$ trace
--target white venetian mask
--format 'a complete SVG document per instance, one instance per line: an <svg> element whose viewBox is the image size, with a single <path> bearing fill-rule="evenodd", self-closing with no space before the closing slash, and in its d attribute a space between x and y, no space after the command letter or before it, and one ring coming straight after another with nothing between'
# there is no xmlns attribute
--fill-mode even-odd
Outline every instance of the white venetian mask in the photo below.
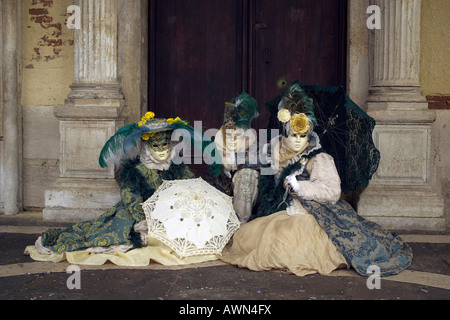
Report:
<svg viewBox="0 0 450 320"><path fill-rule="evenodd" d="M299 152L303 150L307 145L309 141L309 139L308 135L304 134L303 135L299 134L292 134L287 137L283 137L282 140L283 145L287 148L294 152Z"/></svg>
<svg viewBox="0 0 450 320"><path fill-rule="evenodd" d="M170 149L168 148L164 150L156 150L150 147L148 150L152 156L156 161L161 162L166 161L169 157L170 153Z"/></svg>

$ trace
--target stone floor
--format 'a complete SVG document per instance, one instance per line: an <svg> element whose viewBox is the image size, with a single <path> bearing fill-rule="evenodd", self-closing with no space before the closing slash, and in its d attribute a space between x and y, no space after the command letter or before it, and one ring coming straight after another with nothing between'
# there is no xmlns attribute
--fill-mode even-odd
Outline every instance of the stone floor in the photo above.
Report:
<svg viewBox="0 0 450 320"><path fill-rule="evenodd" d="M66 262L61 263L36 262L23 254L25 247L32 244L43 230L54 226L40 220L39 213L30 214L20 217L11 218L0 215L0 300L173 300L181 304L183 300L195 301L211 300L222 301L217 310L222 310L226 301L244 301L269 300L273 301L316 300L450 300L450 234L446 232L430 234L417 233L413 234L403 233L402 238L410 244L414 252L414 258L411 266L400 274L380 280L380 288L368 289L368 279L359 275L352 269L335 271L330 275L312 275L303 277L271 271L255 272L225 264L219 261L181 267L170 267L154 264L145 267L129 268L108 264L101 266L80 266L79 281L81 288L69 289L68 284L72 273L65 272L70 265ZM274 304L274 313L279 304Z"/></svg>

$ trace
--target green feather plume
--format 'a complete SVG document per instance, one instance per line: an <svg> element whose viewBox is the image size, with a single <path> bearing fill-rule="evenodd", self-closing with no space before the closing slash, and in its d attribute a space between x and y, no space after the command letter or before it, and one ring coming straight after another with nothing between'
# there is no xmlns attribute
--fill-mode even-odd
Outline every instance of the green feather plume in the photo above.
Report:
<svg viewBox="0 0 450 320"><path fill-rule="evenodd" d="M143 133L146 133L152 131L146 126L139 127L137 123L133 123L120 129L106 142L100 153L99 160L99 165L103 168L107 167L110 162L119 165L122 160L133 157L132 151L136 149L137 145L141 139ZM192 146L203 153L207 147L213 146L211 155L214 159L210 161L213 174L217 176L220 175L222 168L220 154L215 146L214 142L208 137L204 135L203 131L198 131L189 125L185 121L179 120L167 125L164 129L169 129L173 130L180 129L184 129L188 131L190 136L190 142Z"/></svg>
<svg viewBox="0 0 450 320"><path fill-rule="evenodd" d="M125 139L137 129L138 129L138 123L133 123L123 127L116 132L105 144L100 153L99 160L99 165L103 168L108 166L107 162L114 158L120 158L123 153L123 147Z"/></svg>
<svg viewBox="0 0 450 320"><path fill-rule="evenodd" d="M228 110L229 114L228 117L231 117L232 121L235 123L236 127L246 130L250 127L251 121L259 115L257 102L252 96L245 92L237 97L233 98L230 102L235 106Z"/></svg>

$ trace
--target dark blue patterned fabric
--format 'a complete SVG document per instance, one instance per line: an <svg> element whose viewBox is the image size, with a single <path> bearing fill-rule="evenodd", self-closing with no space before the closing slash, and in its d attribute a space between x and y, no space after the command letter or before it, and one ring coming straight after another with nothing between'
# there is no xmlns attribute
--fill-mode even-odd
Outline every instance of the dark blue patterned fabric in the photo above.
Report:
<svg viewBox="0 0 450 320"><path fill-rule="evenodd" d="M310 201L299 199L308 212L313 215L319 224L326 232L335 245L351 265L360 275L367 276L372 275L367 273L369 266L374 265L380 267L380 276L385 277L397 274L409 267L412 261L413 253L409 245L402 240L400 236L385 230L378 225L358 215L350 205L342 199L335 204L322 204L314 201Z"/></svg>

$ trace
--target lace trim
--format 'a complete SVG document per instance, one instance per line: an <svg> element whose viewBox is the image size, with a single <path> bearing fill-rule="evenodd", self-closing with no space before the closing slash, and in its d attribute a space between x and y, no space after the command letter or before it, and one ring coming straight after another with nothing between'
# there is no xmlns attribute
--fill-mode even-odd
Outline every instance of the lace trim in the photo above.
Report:
<svg viewBox="0 0 450 320"><path fill-rule="evenodd" d="M290 216L296 216L309 214L297 200L293 199L292 199L289 206L286 209L287 214Z"/></svg>
<svg viewBox="0 0 450 320"><path fill-rule="evenodd" d="M302 156L307 156L313 152L318 150L322 148L322 145L320 144L320 140L317 134L313 131L310 135L309 141L309 145L304 152L297 155L287 161L286 166L286 167L301 160Z"/></svg>
<svg viewBox="0 0 450 320"><path fill-rule="evenodd" d="M174 250L181 258L195 255L212 254L221 254L222 250L236 230L241 226L233 208L232 199L203 181L200 177L196 179L165 181L143 205L148 225L148 236L159 240Z"/></svg>
<svg viewBox="0 0 450 320"><path fill-rule="evenodd" d="M283 167L280 168L279 154L281 147L281 142L280 138L283 137L280 135L274 138L268 143L263 146L263 154L266 155L265 163L269 163L272 168L276 169L275 179L278 179L282 171L282 169L300 161L303 156L307 156L316 151L321 149L322 145L320 144L320 140L317 134L313 131L310 135L310 139L309 144L305 151L294 156L290 159L283 163ZM274 154L271 156L269 156L269 146L272 146ZM302 168L296 172L296 175L303 173L304 167L303 165Z"/></svg>

